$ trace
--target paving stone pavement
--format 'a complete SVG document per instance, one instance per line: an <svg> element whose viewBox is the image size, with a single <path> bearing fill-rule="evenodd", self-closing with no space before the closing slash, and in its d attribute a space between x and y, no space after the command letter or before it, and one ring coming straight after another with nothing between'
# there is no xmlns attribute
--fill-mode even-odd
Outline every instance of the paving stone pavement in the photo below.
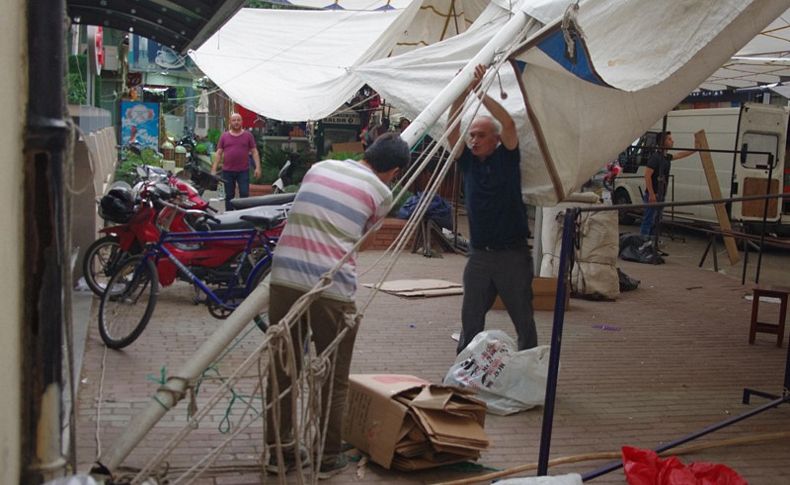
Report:
<svg viewBox="0 0 790 485"><path fill-rule="evenodd" d="M788 343L777 349L774 335L759 334L754 345L747 344L751 302L743 298L750 290L733 277L682 264L670 257L665 265L654 266L620 262L621 270L642 281L638 290L622 294L615 303L572 299L565 320L551 452L552 458L617 450L622 446L656 447L765 403L756 396L749 405L740 404L743 387L781 394ZM189 286L178 284L162 291L153 319L139 340L124 351L105 351L96 329L96 302L87 339L78 404L78 461L87 466L119 436L133 416L149 404L162 369L175 369L223 322L213 319L204 307L191 304ZM455 356L455 343L449 336L459 330L461 296L407 300L382 293L366 312L358 337L352 364L353 373L406 373L440 383ZM478 463L499 470L537 461L543 411L540 407L508 417L488 415L485 428L493 443ZM779 441L711 449L680 457L684 461L714 461L732 466L753 485L790 484L790 438ZM217 485L261 483L255 465L260 449L260 428L258 423L241 432L222 453L210 474L194 483ZM394 472L369 463L361 479L353 468L331 479L328 483L434 483L469 475L453 467L416 473ZM435 259L404 253L389 279L431 277L460 282L465 258L454 254ZM192 465L225 436L218 432L226 413L226 404L211 413L207 419L168 460L173 469ZM699 439L694 444L778 431L790 431L790 405L784 405ZM186 406L183 402L158 425L124 463L126 467L139 467L185 422ZM261 334L253 327L219 366L225 376L258 344ZM549 343L553 312L539 311L536 315L540 344ZM587 462L551 467L550 474L591 471L608 461ZM490 311L487 326L515 334L505 311ZM607 484L626 483L621 469L592 481ZM359 267L365 270L382 253L373 251L360 254ZM217 382L206 380L197 397L201 405ZM763 304L767 320L779 305ZM375 282L380 272L363 275L362 282ZM245 406L238 400L231 411L239 417ZM238 387L242 398L252 384ZM361 289L357 300L363 301L369 290Z"/></svg>

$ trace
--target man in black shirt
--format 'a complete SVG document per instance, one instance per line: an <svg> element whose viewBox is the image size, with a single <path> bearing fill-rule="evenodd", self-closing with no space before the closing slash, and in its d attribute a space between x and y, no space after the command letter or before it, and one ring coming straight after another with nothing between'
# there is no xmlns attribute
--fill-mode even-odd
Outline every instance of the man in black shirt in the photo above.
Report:
<svg viewBox="0 0 790 485"><path fill-rule="evenodd" d="M474 119L468 131L468 143L462 151L456 150L454 155L464 176L464 191L471 235L471 253L464 272L464 294L462 312L462 329L457 349L459 354L485 326L485 316L499 294L514 324L518 337L518 350L536 347L537 339L532 304L532 261L527 241L529 235L526 208L522 200L521 189L519 142L515 123L509 113L498 103L483 93L482 103L494 117L481 116ZM486 71L486 66L478 65L475 70L475 77L469 88L454 101L450 111L451 121L459 114L468 93L479 85ZM448 133L448 141L454 148L460 137L460 128L457 126Z"/></svg>
<svg viewBox="0 0 790 485"><path fill-rule="evenodd" d="M667 192L672 161L690 156L696 152L692 151L683 151L674 155L666 153L675 145L670 131L658 134L656 142L657 149L648 160L644 174L646 191L643 195L645 203L663 202ZM663 209L651 208L645 208L640 230L641 234L647 236L655 234L656 223Z"/></svg>

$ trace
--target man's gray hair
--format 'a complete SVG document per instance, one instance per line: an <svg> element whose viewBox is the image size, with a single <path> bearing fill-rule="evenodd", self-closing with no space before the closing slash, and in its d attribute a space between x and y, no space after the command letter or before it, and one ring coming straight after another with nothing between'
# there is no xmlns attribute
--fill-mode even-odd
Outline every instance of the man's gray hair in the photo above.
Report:
<svg viewBox="0 0 790 485"><path fill-rule="evenodd" d="M494 133L498 135L501 135L502 130L502 126L500 122L491 116L485 115L481 115L477 117L475 118L479 120L481 120L480 119L489 121L493 126L494 128Z"/></svg>

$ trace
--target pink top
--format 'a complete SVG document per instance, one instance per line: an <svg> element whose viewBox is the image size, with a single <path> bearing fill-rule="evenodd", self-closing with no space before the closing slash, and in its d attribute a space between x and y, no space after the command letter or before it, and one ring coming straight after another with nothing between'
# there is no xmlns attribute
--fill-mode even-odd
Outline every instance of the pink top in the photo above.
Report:
<svg viewBox="0 0 790 485"><path fill-rule="evenodd" d="M249 157L250 151L256 147L255 139L251 133L245 130L237 136L227 132L222 134L218 143L218 148L223 148L223 171L244 171L249 169Z"/></svg>

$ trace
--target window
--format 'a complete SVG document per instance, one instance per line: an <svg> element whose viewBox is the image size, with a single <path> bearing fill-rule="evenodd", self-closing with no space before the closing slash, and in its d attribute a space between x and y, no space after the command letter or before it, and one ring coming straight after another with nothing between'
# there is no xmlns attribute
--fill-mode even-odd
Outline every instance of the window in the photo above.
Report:
<svg viewBox="0 0 790 485"><path fill-rule="evenodd" d="M773 154L773 165L775 168L777 161L778 135L774 134L764 134L748 132L743 135L742 149L747 152L751 152L745 154L745 159L742 153L741 159L741 163L744 168L759 169L769 169L769 164L768 155L763 153L758 154L752 152L768 152Z"/></svg>

